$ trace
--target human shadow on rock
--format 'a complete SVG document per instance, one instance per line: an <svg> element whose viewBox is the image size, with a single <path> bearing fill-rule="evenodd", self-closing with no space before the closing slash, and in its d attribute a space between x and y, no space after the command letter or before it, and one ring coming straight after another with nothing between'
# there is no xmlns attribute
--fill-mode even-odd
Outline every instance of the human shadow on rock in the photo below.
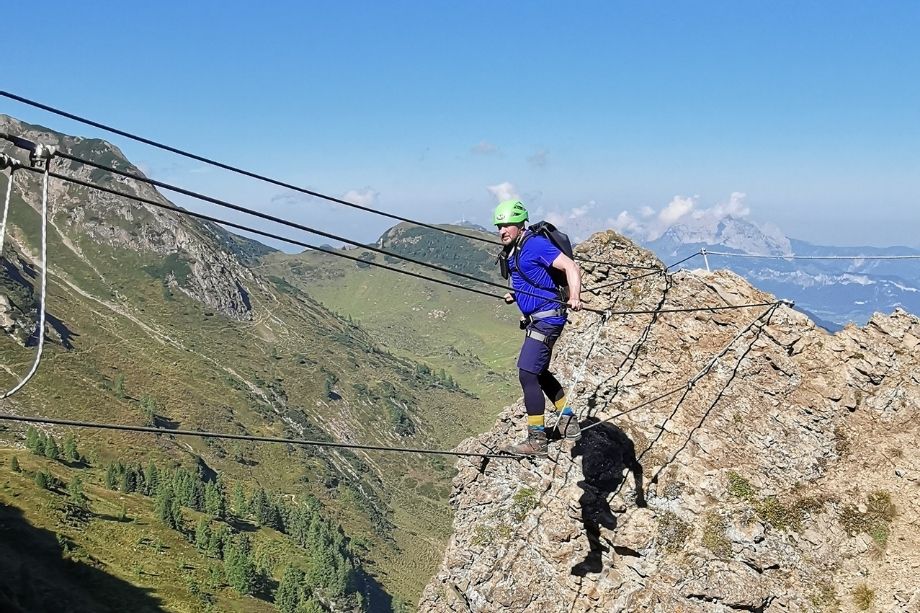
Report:
<svg viewBox="0 0 920 613"><path fill-rule="evenodd" d="M582 518L589 544L590 550L585 559L572 567L570 574L583 577L591 573L599 573L603 567L603 554L610 550L601 540L601 526L612 531L617 527L617 519L610 507L608 498L622 486L624 479L624 468L633 473L636 487L636 504L641 507L645 506L641 467L636 458L635 446L624 431L613 425L592 417L582 422L583 436L574 446L571 453L573 459L581 456L584 479L577 484L583 491L579 501L582 512Z"/></svg>

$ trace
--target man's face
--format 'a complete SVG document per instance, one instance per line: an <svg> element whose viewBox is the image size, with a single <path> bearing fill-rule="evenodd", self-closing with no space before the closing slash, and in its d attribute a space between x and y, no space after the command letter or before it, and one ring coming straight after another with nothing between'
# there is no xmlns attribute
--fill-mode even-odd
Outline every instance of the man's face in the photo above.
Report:
<svg viewBox="0 0 920 613"><path fill-rule="evenodd" d="M514 242L521 234L523 230L523 224L499 224L497 227L500 240L503 245L508 245Z"/></svg>

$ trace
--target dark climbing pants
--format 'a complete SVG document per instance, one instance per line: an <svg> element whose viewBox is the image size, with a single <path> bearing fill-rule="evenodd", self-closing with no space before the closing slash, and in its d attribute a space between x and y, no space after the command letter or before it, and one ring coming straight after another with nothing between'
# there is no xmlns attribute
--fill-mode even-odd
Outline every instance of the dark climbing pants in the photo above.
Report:
<svg viewBox="0 0 920 613"><path fill-rule="evenodd" d="M542 415L545 411L544 394L554 403L564 396L564 391L561 385L555 377L548 369L551 360L553 347L563 329L563 325L551 325L537 321L530 324L528 328L546 336L546 340L542 341L532 337L525 337L517 365L519 369L519 379L523 390L525 407L528 415Z"/></svg>

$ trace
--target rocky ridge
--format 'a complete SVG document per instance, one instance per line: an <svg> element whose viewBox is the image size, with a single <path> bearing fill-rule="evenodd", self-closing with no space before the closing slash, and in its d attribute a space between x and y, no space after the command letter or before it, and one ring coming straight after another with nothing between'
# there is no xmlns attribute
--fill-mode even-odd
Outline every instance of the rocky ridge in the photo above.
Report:
<svg viewBox="0 0 920 613"><path fill-rule="evenodd" d="M213 224L191 220L181 215L53 179L49 186L50 232L56 232L74 257L89 263L89 258L82 251L81 238L85 237L96 243L160 257L173 256L176 270L167 274L166 284L214 310L237 320L250 320L252 316L247 284L257 281L231 251L222 247L232 243L227 232ZM127 161L119 149L106 141L67 136L0 114L0 130L66 151L71 154L143 176L139 169ZM53 161L52 169L62 174L165 204L172 204L149 184L109 174L75 162L59 159ZM14 207L18 197L38 212L41 205L41 177L28 171L14 174ZM10 240L24 253L38 252L38 246L28 245L16 228L10 228ZM27 162L26 153L0 140L0 151Z"/></svg>
<svg viewBox="0 0 920 613"><path fill-rule="evenodd" d="M864 328L850 326L831 336L796 310L780 307L612 317L601 326L598 314L571 314L572 324L557 345L554 368L569 383L586 363L573 400L585 432L579 442L553 442L548 460L459 462L451 502L455 512L454 531L439 571L426 588L419 606L422 611L825 611L847 610L920 611L920 516L915 500L920 484L918 429L920 319L903 311L874 316ZM605 287L631 272L601 264L585 268L586 301L592 307L615 310L696 307L774 301L731 272L686 271ZM653 255L613 232L596 234L577 249L586 259L658 264ZM507 407L491 432L463 442L459 449L482 452L522 435L523 404Z"/></svg>

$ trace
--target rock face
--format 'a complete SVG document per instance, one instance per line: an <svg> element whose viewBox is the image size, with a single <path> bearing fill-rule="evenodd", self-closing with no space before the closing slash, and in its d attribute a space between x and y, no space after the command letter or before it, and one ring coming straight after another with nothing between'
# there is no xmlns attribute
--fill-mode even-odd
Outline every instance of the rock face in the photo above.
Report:
<svg viewBox="0 0 920 613"><path fill-rule="evenodd" d="M251 307L246 284L253 282L253 275L242 266L233 251L219 247L233 244L227 232L215 225L194 220L181 215L61 181L52 178L49 187L50 232L58 235L71 254L55 254L48 257L75 257L91 265L92 255L84 253L84 237L93 243L155 256L166 264L162 271L164 284L229 317L240 320L251 319ZM20 122L8 116L0 115L0 130L43 144L50 145L73 155L143 176L141 172L127 161L116 146L101 140L66 136ZM85 165L57 158L52 162L52 171L165 204L171 203L152 187L145 183L112 175ZM14 207L18 197L34 209L40 210L41 202L40 176L20 170L14 176ZM7 153L25 162L28 158L24 152L0 140L0 152ZM18 245L24 249L38 253L38 243ZM10 228L11 235L17 231Z"/></svg>
<svg viewBox="0 0 920 613"><path fill-rule="evenodd" d="M484 465L460 459L451 502L455 510L454 530L440 570L424 591L421 611L823 611L849 610L920 611L920 514L915 501L920 483L920 418L919 319L902 311L876 316L863 328L849 327L831 336L792 308L763 306L733 310L609 316L578 312L557 346L553 368L568 385L581 373L573 399L584 430L580 441L555 441L546 460L492 460ZM588 306L616 311L735 305L774 301L730 272L681 272L610 285L636 272L604 265L585 266ZM612 232L595 235L577 250L586 259L637 264L659 263L652 255ZM523 405L508 407L491 432L461 444L463 450L486 451L523 434Z"/></svg>

